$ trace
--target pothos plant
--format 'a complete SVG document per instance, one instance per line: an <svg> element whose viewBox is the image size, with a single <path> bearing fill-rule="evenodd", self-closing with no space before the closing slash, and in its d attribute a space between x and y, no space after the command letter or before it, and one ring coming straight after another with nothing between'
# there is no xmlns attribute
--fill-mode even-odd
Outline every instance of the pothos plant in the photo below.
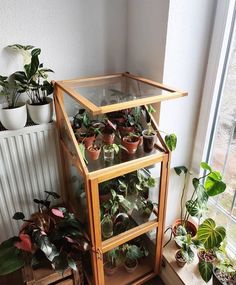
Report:
<svg viewBox="0 0 236 285"><path fill-rule="evenodd" d="M192 180L193 191L189 200L184 204L183 201L185 193L188 176L192 174L185 166L175 167L174 169L177 175L184 174L185 178L184 179L184 185L182 190L181 201L181 216L182 226L185 226L190 216L198 218L199 222L203 214L207 209L207 203L209 198L220 194L224 192L226 188L226 185L223 180L221 173L217 171L212 169L206 162L201 162L200 166L204 173L201 177L197 178L195 176Z"/></svg>
<svg viewBox="0 0 236 285"><path fill-rule="evenodd" d="M13 219L18 220L22 220L24 223L20 231L19 236L14 236L3 242L0 246L0 275L4 275L16 271L25 265L25 254L29 255L31 261L31 265L35 265L41 263L42 261L46 261L56 270L62 272L69 267L76 271L76 260L82 251L88 250L90 246L87 238L83 232L81 223L75 218L74 214L70 213L66 208L62 207L49 209L50 205L49 197L56 199L60 197L57 193L45 191L47 196L44 200L34 199L34 202L38 204L39 213L33 213L29 219L25 219L25 215L21 212L14 213Z"/></svg>

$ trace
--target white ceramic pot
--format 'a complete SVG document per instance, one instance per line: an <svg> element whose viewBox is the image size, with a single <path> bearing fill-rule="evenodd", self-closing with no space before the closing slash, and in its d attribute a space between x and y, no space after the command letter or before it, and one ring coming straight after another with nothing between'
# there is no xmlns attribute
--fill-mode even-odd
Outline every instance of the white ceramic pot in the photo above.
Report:
<svg viewBox="0 0 236 285"><path fill-rule="evenodd" d="M5 128L9 130L15 130L23 128L26 124L27 120L27 111L25 103L24 105L21 105L15 108L9 109L0 109L0 120L2 124L4 127Z"/></svg>
<svg viewBox="0 0 236 285"><path fill-rule="evenodd" d="M53 112L53 102L52 98L46 97L47 103L42 105L31 105L28 100L27 102L27 106L29 114L31 119L35 124L39 124L48 123L52 120Z"/></svg>

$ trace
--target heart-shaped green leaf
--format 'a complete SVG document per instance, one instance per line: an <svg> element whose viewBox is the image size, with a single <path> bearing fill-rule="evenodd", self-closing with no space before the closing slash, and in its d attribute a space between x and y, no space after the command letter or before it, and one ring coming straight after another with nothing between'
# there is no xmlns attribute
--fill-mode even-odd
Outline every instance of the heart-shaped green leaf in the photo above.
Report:
<svg viewBox="0 0 236 285"><path fill-rule="evenodd" d="M177 143L177 138L175 134L169 134L171 135L166 135L165 138L165 142L169 150L171 151L175 150Z"/></svg>

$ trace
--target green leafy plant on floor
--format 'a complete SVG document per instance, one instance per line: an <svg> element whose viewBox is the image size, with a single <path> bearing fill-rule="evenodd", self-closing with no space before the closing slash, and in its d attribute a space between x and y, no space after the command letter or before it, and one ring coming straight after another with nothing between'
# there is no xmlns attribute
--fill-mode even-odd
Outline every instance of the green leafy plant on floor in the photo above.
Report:
<svg viewBox="0 0 236 285"><path fill-rule="evenodd" d="M15 236L3 242L0 246L0 275L4 275L16 271L25 265L25 254L27 254L30 258L32 266L46 262L50 264L55 270L62 272L69 267L76 271L76 260L83 251L90 250L89 241L82 231L83 227L73 214L63 207L49 209L50 205L49 197L56 199L60 197L57 193L45 191L47 195L45 200L34 199L34 202L38 204L39 212L32 214L29 219L25 219L25 215L21 212L14 213L13 219L18 220L22 220L24 223L20 231L19 236Z"/></svg>

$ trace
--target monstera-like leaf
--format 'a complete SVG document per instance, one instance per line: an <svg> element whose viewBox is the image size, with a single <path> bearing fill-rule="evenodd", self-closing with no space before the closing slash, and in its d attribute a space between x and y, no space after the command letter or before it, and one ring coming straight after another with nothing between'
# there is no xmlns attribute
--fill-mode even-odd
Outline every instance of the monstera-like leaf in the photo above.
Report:
<svg viewBox="0 0 236 285"><path fill-rule="evenodd" d="M224 239L226 235L226 231L224 227L220 226L216 226L214 219L208 218L199 226L197 233L197 238L204 246L206 250L212 249L216 247L219 247L221 243Z"/></svg>

